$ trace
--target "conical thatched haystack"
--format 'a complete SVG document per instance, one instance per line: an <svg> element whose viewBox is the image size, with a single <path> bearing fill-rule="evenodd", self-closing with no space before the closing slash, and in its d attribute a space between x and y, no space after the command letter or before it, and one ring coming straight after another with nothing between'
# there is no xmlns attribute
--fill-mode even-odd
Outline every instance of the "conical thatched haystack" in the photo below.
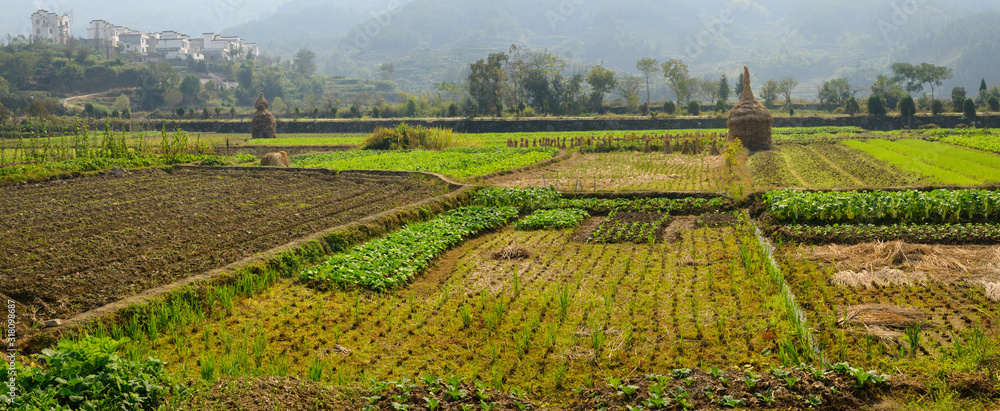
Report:
<svg viewBox="0 0 1000 411"><path fill-rule="evenodd" d="M745 65L743 80L744 89L738 103L730 112L727 124L729 131L729 138L738 138L746 148L752 151L765 151L773 149L772 140L772 127L773 117L767 108L755 99L751 87L749 70Z"/></svg>
<svg viewBox="0 0 1000 411"><path fill-rule="evenodd" d="M269 104L261 91L255 103L255 107L256 111L251 122L252 139L269 138L276 138L276 121L274 117L268 110Z"/></svg>

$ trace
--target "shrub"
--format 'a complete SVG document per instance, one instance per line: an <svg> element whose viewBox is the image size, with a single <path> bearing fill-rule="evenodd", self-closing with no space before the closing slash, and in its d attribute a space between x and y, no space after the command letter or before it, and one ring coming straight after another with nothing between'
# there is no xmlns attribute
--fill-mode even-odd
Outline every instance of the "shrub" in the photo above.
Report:
<svg viewBox="0 0 1000 411"><path fill-rule="evenodd" d="M900 101L899 105L901 116L906 117L913 117L916 113L916 108L915 103L912 97L906 96Z"/></svg>
<svg viewBox="0 0 1000 411"><path fill-rule="evenodd" d="M672 101L666 101L664 104L663 109L666 114L674 114L676 111L676 106L674 102Z"/></svg>
<svg viewBox="0 0 1000 411"><path fill-rule="evenodd" d="M449 147L458 146L460 142L457 135L450 130L441 128L431 129L418 126L411 126L403 123L393 129L380 128L367 138L362 146L363 150L394 150L417 149L441 150Z"/></svg>
<svg viewBox="0 0 1000 411"><path fill-rule="evenodd" d="M995 96L991 96L989 99L987 104L991 112L996 112L1000 111L1000 99L999 99Z"/></svg>
<svg viewBox="0 0 1000 411"><path fill-rule="evenodd" d="M724 102L720 100L716 103L715 110L717 112L725 112L726 110L725 102Z"/></svg>
<svg viewBox="0 0 1000 411"><path fill-rule="evenodd" d="M977 110L974 101L970 99L966 99L964 105L964 111L963 109L965 119L971 121L975 120L977 117Z"/></svg>
<svg viewBox="0 0 1000 411"><path fill-rule="evenodd" d="M700 115L700 104L696 101L691 101L688 106L688 113L693 116L695 116Z"/></svg>
<svg viewBox="0 0 1000 411"><path fill-rule="evenodd" d="M868 100L868 110L870 115L877 117L882 117L886 115L886 110L881 99L876 96L871 96Z"/></svg>
<svg viewBox="0 0 1000 411"><path fill-rule="evenodd" d="M953 111L957 113L962 112L964 108L965 102L967 99L964 97L957 97L953 99Z"/></svg>
<svg viewBox="0 0 1000 411"><path fill-rule="evenodd" d="M944 105L942 101L938 100L934 100L931 105L931 109L932 115L936 116L944 112Z"/></svg>

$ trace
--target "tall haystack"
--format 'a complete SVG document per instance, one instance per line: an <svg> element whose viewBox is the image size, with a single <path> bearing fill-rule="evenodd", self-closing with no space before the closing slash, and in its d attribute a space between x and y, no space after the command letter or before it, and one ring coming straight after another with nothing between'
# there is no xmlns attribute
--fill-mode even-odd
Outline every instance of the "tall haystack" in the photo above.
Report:
<svg viewBox="0 0 1000 411"><path fill-rule="evenodd" d="M737 138L742 142L743 146L752 151L765 151L773 149L772 138L772 129L773 117L767 108L755 99L751 87L749 70L745 65L743 80L744 89L738 103L730 112L727 123L730 139Z"/></svg>
<svg viewBox="0 0 1000 411"><path fill-rule="evenodd" d="M276 138L276 122L274 116L268 111L269 104L261 91L255 103L255 107L256 111L251 122L252 139L271 138Z"/></svg>

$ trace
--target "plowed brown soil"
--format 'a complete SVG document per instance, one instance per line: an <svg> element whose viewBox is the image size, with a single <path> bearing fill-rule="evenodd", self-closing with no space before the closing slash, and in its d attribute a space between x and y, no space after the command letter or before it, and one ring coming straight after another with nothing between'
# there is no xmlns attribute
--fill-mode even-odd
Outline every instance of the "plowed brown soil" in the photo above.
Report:
<svg viewBox="0 0 1000 411"><path fill-rule="evenodd" d="M3 217L0 245L0 280L3 294L19 303L20 319L35 321L68 317L182 278L212 270L314 233L441 194L449 189L441 183L424 177L337 175L311 171L295 172L264 170L191 170L170 172L156 171L0 188L0 213Z"/></svg>

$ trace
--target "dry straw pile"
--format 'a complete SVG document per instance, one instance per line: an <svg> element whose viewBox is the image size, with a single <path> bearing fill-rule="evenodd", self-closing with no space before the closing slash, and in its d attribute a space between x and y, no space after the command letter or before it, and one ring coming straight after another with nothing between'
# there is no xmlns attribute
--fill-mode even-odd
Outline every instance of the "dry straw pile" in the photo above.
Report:
<svg viewBox="0 0 1000 411"><path fill-rule="evenodd" d="M751 87L749 69L744 65L743 85L744 89L738 103L730 112L727 124L730 139L739 139L744 146L751 151L765 151L773 149L772 138L772 129L773 117L767 108L755 99Z"/></svg>
<svg viewBox="0 0 1000 411"><path fill-rule="evenodd" d="M264 97L261 91L255 103L255 107L256 111L251 122L252 139L271 138L276 138L276 121L273 115L268 111L269 105L268 101Z"/></svg>

